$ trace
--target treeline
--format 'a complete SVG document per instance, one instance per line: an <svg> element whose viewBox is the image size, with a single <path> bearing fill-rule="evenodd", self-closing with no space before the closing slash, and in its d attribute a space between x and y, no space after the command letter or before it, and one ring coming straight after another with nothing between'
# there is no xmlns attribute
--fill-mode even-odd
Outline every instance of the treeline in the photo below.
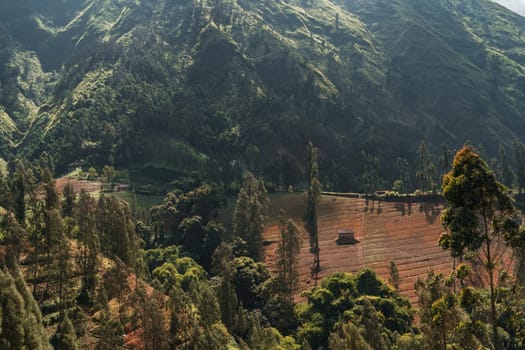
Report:
<svg viewBox="0 0 525 350"><path fill-rule="evenodd" d="M384 176L390 172L384 172L383 166L384 160L380 157L363 150L361 154L363 167L362 186L363 193L372 194L376 191L389 191L393 194L406 194L410 193L423 194L435 194L441 192L442 178L452 165L454 150L444 143L436 154L432 154L424 140L418 147L415 160L397 156L396 163L397 172L391 181ZM525 189L525 145L516 140L512 144L512 155L508 156L505 148L501 146L497 157L490 158L489 164L497 179L502 183L517 193L522 193ZM480 144L475 150L484 156L484 147Z"/></svg>
<svg viewBox="0 0 525 350"><path fill-rule="evenodd" d="M443 194L449 205L442 219L448 231L439 242L459 263L449 276L430 271L416 282L417 310L398 292L400 281L395 262L391 263L389 284L382 280L370 269L354 273L335 273L318 282L316 275L324 268L317 239L317 221L320 187L317 149L310 147L310 188L304 229L310 234L310 242L302 242L301 228L282 210L278 221L279 240L275 273L270 273L263 262L265 251L263 237L269 201L264 181L248 172L244 175L233 215L232 232L227 232L217 213L224 202L224 196L217 184L200 178L179 179L162 204L144 211L133 198L130 204L102 194L96 198L85 192L75 193L70 185L58 192L51 172L44 166L27 167L21 161L13 165L9 174L0 176L0 256L2 288L0 294L0 343L4 349L74 349L84 347L103 349L129 347L139 349L469 349L477 348L520 349L525 343L523 292L519 278L521 270L499 262L496 242L505 242L503 249L512 250L518 262L522 260L523 238L520 217L505 187L498 182L486 163L470 148L466 147L457 154L445 176ZM309 243L312 256L312 274L317 285L297 297L299 256L300 247ZM474 276L483 276L481 285Z"/></svg>
<svg viewBox="0 0 525 350"><path fill-rule="evenodd" d="M5 259L2 265L7 270L20 268L31 291L25 299L27 303L36 299L44 315L37 318L40 324L56 329L50 341L56 349L76 348L77 336L86 336L88 321L84 313L91 314L108 307L107 296L114 282L110 275L114 269L124 269L125 274L140 270L142 255L139 241L128 205L113 197L100 196L97 200L84 192L76 195L70 185L65 186L62 197L57 191L54 179L49 169L45 167L28 167L22 162L18 162L9 176L0 175L0 192L2 212L1 228ZM1 334L6 337L5 349L37 348L27 344L20 347L14 343L19 337L7 330ZM104 264L104 257L108 257L117 263ZM27 289L25 284L18 289ZM92 330L92 334L97 334L98 330ZM34 327L35 333L40 328Z"/></svg>

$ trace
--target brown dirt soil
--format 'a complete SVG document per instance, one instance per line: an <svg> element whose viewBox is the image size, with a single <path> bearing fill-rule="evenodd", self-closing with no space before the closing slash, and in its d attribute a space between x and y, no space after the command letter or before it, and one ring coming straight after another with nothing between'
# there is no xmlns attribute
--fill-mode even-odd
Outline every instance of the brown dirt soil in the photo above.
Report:
<svg viewBox="0 0 525 350"><path fill-rule="evenodd" d="M321 268L319 280L337 271L354 272L367 267L371 268L386 281L388 281L390 262L394 261L398 268L401 281L399 288L401 294L407 296L413 304L418 304L414 285L418 277L424 277L429 269L448 275L453 267L453 261L448 252L440 248L437 243L444 230L439 218L445 204L433 203L404 203L367 200L363 198L349 198L334 196L323 196L321 200L319 219L319 236ZM309 238L301 219L293 215L301 231L303 240L299 260L299 284L298 293L314 286L315 281L310 274L313 256L309 251ZM275 223L267 227L264 236L266 243L266 254L265 260L271 271L275 271L277 243L279 239L279 229ZM359 243L352 245L336 245L337 232L341 229L352 229ZM501 253L505 249L500 247L498 254L504 258L504 263L508 266L512 266L512 258L510 252ZM290 203L293 212L299 212L297 200L299 196L295 195ZM478 284L487 279L477 274L471 278L471 283ZM277 203L272 203L272 207L282 207L288 210L286 200L282 199Z"/></svg>
<svg viewBox="0 0 525 350"><path fill-rule="evenodd" d="M64 187L69 183L72 185L75 193L79 193L82 189L88 193L99 192L101 189L101 182L95 181L84 180L80 180L74 177L69 177L65 176L56 180L56 190L63 194Z"/></svg>

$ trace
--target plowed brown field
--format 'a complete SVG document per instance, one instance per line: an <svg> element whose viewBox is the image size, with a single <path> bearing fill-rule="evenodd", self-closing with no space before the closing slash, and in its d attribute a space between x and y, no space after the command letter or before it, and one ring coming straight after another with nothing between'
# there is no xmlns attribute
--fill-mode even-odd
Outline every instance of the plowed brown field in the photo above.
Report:
<svg viewBox="0 0 525 350"><path fill-rule="evenodd" d="M101 182L97 181L80 180L74 177L69 177L65 176L56 180L56 186L57 190L61 193L63 192L64 188L68 183L72 185L75 193L79 193L82 189L83 190L89 193L98 192L101 190Z"/></svg>
<svg viewBox="0 0 525 350"><path fill-rule="evenodd" d="M394 261L398 268L401 280L399 292L409 298L412 303L416 303L414 284L418 277L424 277L429 268L448 275L453 267L453 261L448 252L439 248L437 242L444 230L439 217L445 203L406 203L365 200L364 198L349 198L333 196L322 196L319 215L319 235L321 270L319 277L321 279L337 271L354 272L367 267L374 269L384 280L388 282L390 261ZM309 250L309 238L299 213L304 213L306 199L304 195L295 194L272 201L272 212L281 207L286 209L300 227L303 240L298 266L300 277L299 292L315 285L310 272L313 257ZM268 226L265 233L266 247L266 261L271 270L275 268L277 243L279 239L279 228L275 223ZM341 229L352 229L359 243L352 245L336 245L337 232ZM505 259L509 265L511 260Z"/></svg>

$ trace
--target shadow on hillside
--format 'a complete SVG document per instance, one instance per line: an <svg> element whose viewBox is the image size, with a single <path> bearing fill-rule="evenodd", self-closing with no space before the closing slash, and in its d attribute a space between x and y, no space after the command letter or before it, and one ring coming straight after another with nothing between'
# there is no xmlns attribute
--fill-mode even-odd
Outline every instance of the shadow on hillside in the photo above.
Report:
<svg viewBox="0 0 525 350"><path fill-rule="evenodd" d="M437 220L435 219L439 219L441 212L441 210L440 206L434 203L420 203L419 210L420 212L424 212L427 223L432 224Z"/></svg>
<svg viewBox="0 0 525 350"><path fill-rule="evenodd" d="M366 214L366 212L374 213L374 212L379 215L380 214L382 213L381 202L380 200L375 201L377 200L369 199L367 198L365 202L365 206L363 210Z"/></svg>
<svg viewBox="0 0 525 350"><path fill-rule="evenodd" d="M402 217L403 216L407 214L405 207L405 203L401 203L397 202L399 203L395 203L394 207L397 212L401 213Z"/></svg>
<svg viewBox="0 0 525 350"><path fill-rule="evenodd" d="M410 202L406 203L400 202L396 202L394 205L394 209L398 212L403 216L406 216L404 215L410 216L412 213L412 203Z"/></svg>

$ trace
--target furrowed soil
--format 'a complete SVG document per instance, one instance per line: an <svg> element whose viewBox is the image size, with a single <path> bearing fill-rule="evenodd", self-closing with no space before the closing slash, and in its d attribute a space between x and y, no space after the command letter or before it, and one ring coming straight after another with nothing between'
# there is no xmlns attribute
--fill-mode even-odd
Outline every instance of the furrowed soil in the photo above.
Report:
<svg viewBox="0 0 525 350"><path fill-rule="evenodd" d="M335 196L322 196L319 213L319 236L321 271L318 276L318 281L336 271L354 272L367 267L372 269L387 282L390 276L390 262L394 260L399 271L400 279L399 291L413 303L418 304L414 284L418 277L424 277L429 269L448 275L454 266L449 252L438 247L438 241L444 230L439 217L444 207L444 202L392 202ZM302 217L306 207L306 196L302 194L292 194L272 199L271 214L283 207L301 229L302 243L299 259L299 286L297 294L314 286L317 282L311 275L313 256L309 250L309 240ZM271 271L275 271L276 261L276 251L279 239L279 229L276 223L272 223L267 226L264 236L266 245L265 260ZM353 230L358 243L351 245L337 245L338 230ZM495 248L501 263L512 266L512 256L503 246ZM485 279L482 275L473 275L468 283L482 284Z"/></svg>
<svg viewBox="0 0 525 350"><path fill-rule="evenodd" d="M74 177L69 177L65 176L56 180L56 190L63 194L64 188L67 184L72 185L74 193L78 193L83 190L89 193L95 193L100 192L102 184L100 181L80 180Z"/></svg>

